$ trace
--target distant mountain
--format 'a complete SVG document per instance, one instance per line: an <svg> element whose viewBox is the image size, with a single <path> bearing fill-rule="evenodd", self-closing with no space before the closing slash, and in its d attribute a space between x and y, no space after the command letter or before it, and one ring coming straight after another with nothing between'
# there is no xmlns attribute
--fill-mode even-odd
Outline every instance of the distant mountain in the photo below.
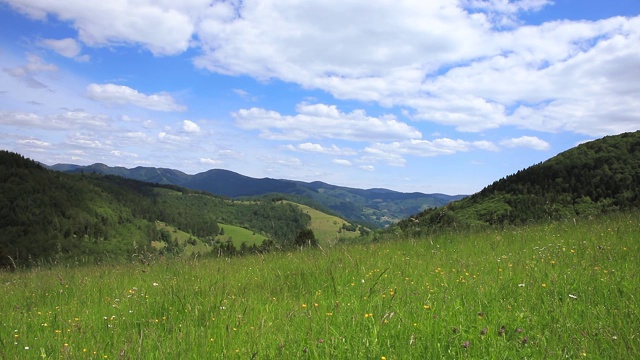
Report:
<svg viewBox="0 0 640 360"><path fill-rule="evenodd" d="M462 199L463 195L452 196L443 194L405 193L384 189L370 189L366 190L332 185L317 181L309 183L297 181L267 178L253 178L227 170L215 169L193 175L188 175L178 170L150 167L138 167L131 169L120 167L110 167L100 163L87 166L60 164L49 167L55 170L73 173L93 173L115 175L147 182L176 185L198 190L206 191L212 194L234 198L281 194L289 196L297 202L306 202L302 199L308 199L307 205L316 205L324 209L329 209L345 219L377 227L385 226L425 209L443 206L454 200Z"/></svg>
<svg viewBox="0 0 640 360"><path fill-rule="evenodd" d="M591 216L614 211L640 208L640 131L603 138L579 145L548 160L520 171L497 181L475 194L440 209L424 211L398 224L402 229L420 233L453 226L512 225L524 224L544 220L556 220L569 219L579 216Z"/></svg>

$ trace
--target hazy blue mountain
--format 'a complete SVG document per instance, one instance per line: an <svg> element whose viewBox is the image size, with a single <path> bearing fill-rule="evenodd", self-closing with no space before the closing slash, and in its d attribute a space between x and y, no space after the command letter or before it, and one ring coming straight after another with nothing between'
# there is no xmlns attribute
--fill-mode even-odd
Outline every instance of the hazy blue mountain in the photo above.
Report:
<svg viewBox="0 0 640 360"><path fill-rule="evenodd" d="M426 209L443 206L454 200L462 199L465 195L426 194L417 192L407 193L378 188L368 189L361 189L338 186L318 181L308 183L306 182L268 178L253 178L223 169L214 169L193 175L189 175L177 170L151 167L138 167L130 169L122 167L112 167L98 163L87 166L82 166L67 164L59 164L49 167L55 170L74 173L80 172L116 175L143 181L164 184L171 184L209 192L213 194L233 198L259 196L270 194L280 194L309 199L313 203L332 211L348 220L376 226L384 226Z"/></svg>

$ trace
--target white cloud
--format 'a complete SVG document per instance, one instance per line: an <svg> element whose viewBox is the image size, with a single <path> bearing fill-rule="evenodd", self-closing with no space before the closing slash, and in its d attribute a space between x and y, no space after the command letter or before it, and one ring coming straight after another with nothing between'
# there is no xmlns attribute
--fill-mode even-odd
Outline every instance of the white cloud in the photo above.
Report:
<svg viewBox="0 0 640 360"><path fill-rule="evenodd" d="M50 151L53 147L51 143L45 141L34 139L23 139L21 140L17 140L16 143L17 145L30 151L39 152Z"/></svg>
<svg viewBox="0 0 640 360"><path fill-rule="evenodd" d="M356 110L350 113L344 113L338 110L336 106L321 104L298 104L296 109L298 114L294 116L282 115L280 113L259 108L242 109L232 114L240 128L252 130L260 130L260 134L263 138L283 140L301 140L309 138L327 138L360 141L389 140L415 138L421 137L421 133L414 128L397 120L391 115L380 117L370 117L362 110Z"/></svg>
<svg viewBox="0 0 640 360"><path fill-rule="evenodd" d="M151 144L154 140L149 134L139 131L128 131L126 132L119 132L115 134L119 142L120 142L124 145L132 145Z"/></svg>
<svg viewBox="0 0 640 360"><path fill-rule="evenodd" d="M75 133L69 134L65 142L68 145L75 147L86 148L90 148L95 150L106 149L110 148L110 144L108 140L101 140L97 139L103 137L91 132L82 132L80 133Z"/></svg>
<svg viewBox="0 0 640 360"><path fill-rule="evenodd" d="M371 165L363 165L359 167L361 169L367 171L375 171L375 167Z"/></svg>
<svg viewBox="0 0 640 360"><path fill-rule="evenodd" d="M217 166L218 166L224 163L223 161L210 158L200 158L199 161L200 163L208 165Z"/></svg>
<svg viewBox="0 0 640 360"><path fill-rule="evenodd" d="M63 21L71 23L78 33L79 39L84 43L91 46L107 46L127 44L138 44L146 48L156 55L168 55L175 54L185 51L189 46L193 33L195 19L200 16L199 12L206 12L210 1L199 0L175 2L156 2L148 0L136 1L108 1L86 0L50 1L28 0L6 0L17 10L33 18L45 20L48 14L53 15Z"/></svg>
<svg viewBox="0 0 640 360"><path fill-rule="evenodd" d="M9 68L3 68L3 71L25 83L28 87L36 89L48 89L48 86L36 79L34 76L40 73L55 72L58 70L57 65L46 63L41 57L31 54L27 54L27 64L21 66Z"/></svg>
<svg viewBox="0 0 640 360"><path fill-rule="evenodd" d="M184 132L191 133L199 133L201 130L199 125L192 121L188 120L183 120L182 128Z"/></svg>
<svg viewBox="0 0 640 360"><path fill-rule="evenodd" d="M521 136L523 137L509 139L501 141L500 145L510 148L522 147L529 148L536 150L549 150L551 146L547 142L536 137L528 136Z"/></svg>
<svg viewBox="0 0 640 360"><path fill-rule="evenodd" d="M432 141L414 139L405 141L388 143L376 143L364 149L365 155L361 160L367 162L376 162L381 161L393 166L403 166L407 163L403 156L431 157L445 155L451 155L457 153L478 150L498 151L497 146L489 141L474 141L474 142L444 138L440 138Z"/></svg>
<svg viewBox="0 0 640 360"><path fill-rule="evenodd" d="M517 17L518 13L525 11L537 11L544 7L554 3L550 0L477 0L462 0L461 2L464 7L474 11L480 11L487 15L496 28L516 26L518 23Z"/></svg>
<svg viewBox="0 0 640 360"><path fill-rule="evenodd" d="M340 148L334 144L329 147L322 146L321 144L308 143L303 143L296 146L290 145L284 147L291 151L299 151L320 153L324 154L333 155L349 156L358 154L355 150L348 148Z"/></svg>
<svg viewBox="0 0 640 360"><path fill-rule="evenodd" d="M4 111L0 111L0 125L7 125L25 128L56 130L67 130L80 128L87 129L104 130L110 128L111 124L111 118L105 115L97 114L92 114L81 111L67 111L59 114L51 115L42 115L31 113Z"/></svg>
<svg viewBox="0 0 640 360"><path fill-rule="evenodd" d="M191 140L187 137L168 133L164 131L163 131L158 134L158 139L160 142L172 144L177 145L184 145L190 141Z"/></svg>
<svg viewBox="0 0 640 360"><path fill-rule="evenodd" d="M39 44L54 51L59 54L68 58L73 58L81 62L89 60L89 56L85 55L79 56L81 51L81 47L75 39L71 38L66 38L62 39L42 39Z"/></svg>
<svg viewBox="0 0 640 360"><path fill-rule="evenodd" d="M152 110L169 112L170 111L185 111L187 107L177 104L171 95L163 92L150 95L146 95L126 86L111 84L98 84L92 83L87 88L87 96L91 99L109 104L127 105L129 104L145 108Z"/></svg>
<svg viewBox="0 0 640 360"><path fill-rule="evenodd" d="M245 75L260 79L275 79L298 84L304 88L324 90L337 98L376 102L384 106L404 108L414 119L448 125L460 131L476 132L508 126L551 132L566 131L596 136L635 130L640 116L636 99L640 97L639 68L640 17L618 17L597 21L557 21L536 25L523 25L518 17L524 12L533 12L552 5L551 0L460 0L402 1L380 0L373 6L366 0L340 1L255 0L229 1L192 0L176 2L144 0L125 1L70 0L66 1L4 0L16 9L36 19L54 16L77 29L77 38L86 46L137 45L159 55L179 54L194 46L199 54L194 60L195 66L222 74ZM298 140L309 138L311 128L302 113L290 117L256 108L236 112L236 118L246 129L258 129L264 138ZM130 104L166 111L182 110L168 94L146 95L132 92L108 94L101 101ZM368 133L352 123L338 128L348 131L341 135L322 128L317 137L359 140L395 141L421 137L409 134L413 128L408 127L383 139L380 132ZM75 51L70 41L57 47L69 56ZM25 68L4 69L15 76L24 76ZM34 87L47 87L32 77L24 77ZM266 118L277 123L274 127L259 123ZM339 123L346 123L350 114L341 114ZM287 122L301 119L302 125L296 126ZM247 96L244 90L235 89L238 95Z"/></svg>
<svg viewBox="0 0 640 360"><path fill-rule="evenodd" d="M352 166L352 164L349 160L343 159L336 159L332 160L332 163L344 166Z"/></svg>
<svg viewBox="0 0 640 360"><path fill-rule="evenodd" d="M110 151L110 154L117 157L136 158L138 157L138 155L134 153L127 152L119 150L114 150Z"/></svg>

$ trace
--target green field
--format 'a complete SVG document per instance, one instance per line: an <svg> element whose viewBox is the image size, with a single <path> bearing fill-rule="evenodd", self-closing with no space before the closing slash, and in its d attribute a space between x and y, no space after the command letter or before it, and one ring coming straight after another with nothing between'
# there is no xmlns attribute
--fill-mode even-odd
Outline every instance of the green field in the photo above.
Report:
<svg viewBox="0 0 640 360"><path fill-rule="evenodd" d="M218 227L221 229L224 229L224 235L220 235L216 237L218 239L223 242L226 241L231 240L238 250L244 242L247 246L256 245L260 245L266 237L247 229L222 223L218 223Z"/></svg>
<svg viewBox="0 0 640 360"><path fill-rule="evenodd" d="M216 236L216 239L221 242L231 241L237 249L240 249L243 243L248 246L254 245L260 245L266 237L249 230L239 227L222 223L218 223L218 227L224 230L224 234ZM211 247L205 244L198 238L167 224L162 222L156 221L157 230L166 229L171 235L172 239L175 239L184 246L184 254L190 256L196 253L205 254L211 251ZM152 243L153 247L159 250L166 246L163 242L155 241ZM188 243L188 239L195 239L196 244L192 245Z"/></svg>
<svg viewBox="0 0 640 360"><path fill-rule="evenodd" d="M348 239L360 236L360 232L340 230L343 225L350 225L350 223L340 218L314 209L308 206L299 204L294 204L301 208L303 212L311 216L311 222L310 227L313 231L319 244L322 246L330 246L334 245L341 240Z"/></svg>
<svg viewBox="0 0 640 360"><path fill-rule="evenodd" d="M457 232L410 240L400 235L393 241L231 258L153 260L147 265L137 263L69 268L42 268L0 273L3 295L0 305L0 358L139 359L275 359L631 359L640 357L640 218L635 214L474 233Z"/></svg>

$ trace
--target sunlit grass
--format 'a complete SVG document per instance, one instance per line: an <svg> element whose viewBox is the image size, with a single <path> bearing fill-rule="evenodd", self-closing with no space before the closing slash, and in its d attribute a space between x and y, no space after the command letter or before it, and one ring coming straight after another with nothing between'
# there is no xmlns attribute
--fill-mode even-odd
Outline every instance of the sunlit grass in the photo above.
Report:
<svg viewBox="0 0 640 360"><path fill-rule="evenodd" d="M402 239L392 242L348 246L227 259L170 260L144 265L138 263L95 267L39 269L0 274L3 295L0 307L0 358L148 358L185 359L222 358L399 359L478 358L497 359L532 358L594 358L627 359L640 355L640 258L640 221L636 214L595 220L553 224L478 233L456 233L421 239Z"/></svg>

